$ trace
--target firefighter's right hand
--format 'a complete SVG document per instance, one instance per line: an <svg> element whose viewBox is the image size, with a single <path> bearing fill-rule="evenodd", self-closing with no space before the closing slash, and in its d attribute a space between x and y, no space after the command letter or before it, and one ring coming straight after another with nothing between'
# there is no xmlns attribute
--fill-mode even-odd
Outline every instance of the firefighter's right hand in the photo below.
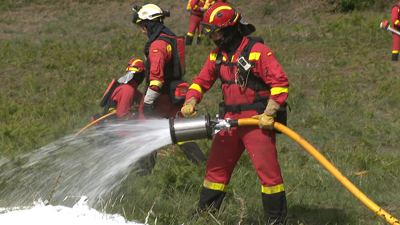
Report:
<svg viewBox="0 0 400 225"><path fill-rule="evenodd" d="M182 114L186 117L190 116L194 116L198 113L197 112L195 108L196 104L197 103L196 98L192 97L186 101L181 109Z"/></svg>
<svg viewBox="0 0 400 225"><path fill-rule="evenodd" d="M263 114L258 115L251 117L254 119L258 119L259 121L259 128L264 129L273 130L274 128L274 117L270 116L267 115L263 113Z"/></svg>

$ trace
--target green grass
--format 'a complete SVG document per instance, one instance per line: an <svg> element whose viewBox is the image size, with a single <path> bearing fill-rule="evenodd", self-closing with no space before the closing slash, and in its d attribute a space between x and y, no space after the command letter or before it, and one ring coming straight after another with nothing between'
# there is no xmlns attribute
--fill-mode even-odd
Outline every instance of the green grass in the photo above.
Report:
<svg viewBox="0 0 400 225"><path fill-rule="evenodd" d="M253 36L262 36L283 67L291 83L288 102L292 110L288 117L288 126L300 135L324 155L336 168L373 201L396 218L400 218L399 176L399 138L400 64L391 62L391 34L379 28L379 23L390 18L390 3L383 6L381 1L376 2L382 11L376 11L372 8L345 14L333 13L332 4L315 1L288 1L254 2L231 0L232 4L242 13L246 21L254 23L258 29ZM147 40L131 22L131 3L124 1L62 1L58 3L42 0L32 1L22 3L0 0L0 156L12 160L21 154L33 151L66 135L75 133L90 122L90 117L101 110L97 104L111 80L123 74L126 63L133 57L143 58L143 45ZM340 184L330 173L302 148L288 137L279 134L277 143L278 153L288 197L288 224L381 224L385 223ZM205 171L180 158L186 158L179 150L174 156L158 157L153 175L146 177L136 177L133 173L102 207L106 212L123 214L127 219L143 222L151 208L150 223L173 224L185 222L196 207ZM234 172L226 198L216 219L222 224L262 224L264 219L260 195L260 184L247 154L243 154ZM183 9L184 3L157 0L152 2L172 11L165 23L178 35L186 35L189 15ZM192 46L187 48L187 75L183 78L189 82L199 73L212 46ZM222 96L218 80L199 106L200 111L214 115ZM208 156L211 140L198 140L198 144ZM218 224L212 218L202 218L197 222L184 224ZM7 181L1 180L0 187L8 188ZM369 171L362 175L353 175L361 171Z"/></svg>

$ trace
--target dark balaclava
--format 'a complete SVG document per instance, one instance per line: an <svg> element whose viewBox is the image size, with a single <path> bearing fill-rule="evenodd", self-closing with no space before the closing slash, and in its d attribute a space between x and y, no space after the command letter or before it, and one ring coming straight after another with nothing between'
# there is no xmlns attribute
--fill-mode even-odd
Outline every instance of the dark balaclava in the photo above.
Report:
<svg viewBox="0 0 400 225"><path fill-rule="evenodd" d="M167 27L161 22L158 21L144 20L138 23L142 26L146 27L147 31L147 34L149 38L150 43L154 41L159 35L161 32L166 33L166 34L171 36L175 36L175 34Z"/></svg>
<svg viewBox="0 0 400 225"><path fill-rule="evenodd" d="M234 54L235 50L239 47L243 39L243 35L239 32L237 24L233 25L235 26L230 26L222 29L219 31L222 36L222 38L218 40L214 41L215 45L219 47L223 50L227 52L229 57Z"/></svg>

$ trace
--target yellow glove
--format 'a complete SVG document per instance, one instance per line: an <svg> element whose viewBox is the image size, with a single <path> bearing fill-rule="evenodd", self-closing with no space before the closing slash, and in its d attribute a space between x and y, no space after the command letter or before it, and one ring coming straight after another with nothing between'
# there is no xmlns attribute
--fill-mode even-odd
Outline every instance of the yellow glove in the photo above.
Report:
<svg viewBox="0 0 400 225"><path fill-rule="evenodd" d="M269 99L268 102L268 104L264 112L264 114L275 118L277 113L277 112L280 108L279 104L272 99Z"/></svg>
<svg viewBox="0 0 400 225"><path fill-rule="evenodd" d="M181 109L182 114L186 117L190 116L194 116L198 113L195 110L196 102L197 104L196 98L192 97L186 101Z"/></svg>
<svg viewBox="0 0 400 225"><path fill-rule="evenodd" d="M259 127L262 129L274 130L274 117L276 117L276 114L280 107L278 103L271 99L269 99L268 104L263 114L257 115L252 117L253 119L257 119L261 122L259 122Z"/></svg>
<svg viewBox="0 0 400 225"><path fill-rule="evenodd" d="M274 118L272 116L264 115L266 114L262 114L251 117L254 119L258 119L259 121L259 128L264 129L273 130L274 128Z"/></svg>

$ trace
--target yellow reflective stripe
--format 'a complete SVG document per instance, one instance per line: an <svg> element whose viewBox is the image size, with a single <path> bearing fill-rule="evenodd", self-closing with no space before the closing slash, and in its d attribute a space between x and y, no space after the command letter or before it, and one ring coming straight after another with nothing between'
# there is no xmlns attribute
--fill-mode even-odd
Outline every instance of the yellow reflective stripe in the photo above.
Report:
<svg viewBox="0 0 400 225"><path fill-rule="evenodd" d="M140 69L136 68L131 67L131 68L128 69L127 67L126 71L140 71L138 70Z"/></svg>
<svg viewBox="0 0 400 225"><path fill-rule="evenodd" d="M193 8L193 9L197 9L198 6L196 4Z"/></svg>
<svg viewBox="0 0 400 225"><path fill-rule="evenodd" d="M236 17L233 22L234 24L235 20L236 22L239 17L239 13L237 13Z"/></svg>
<svg viewBox="0 0 400 225"><path fill-rule="evenodd" d="M397 50L393 50L392 53L397 54L400 52Z"/></svg>
<svg viewBox="0 0 400 225"><path fill-rule="evenodd" d="M171 45L168 45L166 49L167 49L167 52L171 51L172 49Z"/></svg>
<svg viewBox="0 0 400 225"><path fill-rule="evenodd" d="M151 5L146 5L146 6L141 8L138 13L139 15L144 9L148 8L151 8L157 11L159 10L159 9Z"/></svg>
<svg viewBox="0 0 400 225"><path fill-rule="evenodd" d="M394 24L397 25L400 21L398 20L396 20Z"/></svg>
<svg viewBox="0 0 400 225"><path fill-rule="evenodd" d="M284 189L284 184L280 184L275 186L269 187L260 186L262 187L261 189L262 193L267 194L273 194L277 193L282 192L286 189Z"/></svg>
<svg viewBox="0 0 400 225"><path fill-rule="evenodd" d="M227 61L227 58L224 56L223 55L222 61Z"/></svg>
<svg viewBox="0 0 400 225"><path fill-rule="evenodd" d="M216 183L205 180L203 184L203 186L209 189L221 191L226 192L227 190L227 185L221 184L223 183Z"/></svg>
<svg viewBox="0 0 400 225"><path fill-rule="evenodd" d="M249 60L259 60L259 58L261 54L262 53L256 52L252 52L254 53L250 53L249 58Z"/></svg>
<svg viewBox="0 0 400 225"><path fill-rule="evenodd" d="M195 35L191 33L187 33L187 36L193 36Z"/></svg>
<svg viewBox="0 0 400 225"><path fill-rule="evenodd" d="M217 54L215 53L211 53L210 56L210 61L215 61L217 57Z"/></svg>
<svg viewBox="0 0 400 225"><path fill-rule="evenodd" d="M193 83L189 88L189 89L193 89L199 91L203 96L204 92L202 90L202 88L197 84Z"/></svg>
<svg viewBox="0 0 400 225"><path fill-rule="evenodd" d="M151 80L149 86L150 86L154 85L159 87L161 89L163 85L164 84L157 80Z"/></svg>
<svg viewBox="0 0 400 225"><path fill-rule="evenodd" d="M272 88L271 89L271 95L276 95L282 93L288 93L288 87L274 87Z"/></svg>
<svg viewBox="0 0 400 225"><path fill-rule="evenodd" d="M182 145L182 144L194 142L195 141L184 141L182 142L177 142L178 145Z"/></svg>
<svg viewBox="0 0 400 225"><path fill-rule="evenodd" d="M136 59L131 65L135 65L136 62L144 62L140 59Z"/></svg>
<svg viewBox="0 0 400 225"><path fill-rule="evenodd" d="M215 14L221 10L226 9L231 10L232 8L228 6L223 6L216 8L212 13L210 17L209 23L210 23L212 22L215 15Z"/></svg>
<svg viewBox="0 0 400 225"><path fill-rule="evenodd" d="M271 53L270 51L267 55L269 56L273 54Z"/></svg>

